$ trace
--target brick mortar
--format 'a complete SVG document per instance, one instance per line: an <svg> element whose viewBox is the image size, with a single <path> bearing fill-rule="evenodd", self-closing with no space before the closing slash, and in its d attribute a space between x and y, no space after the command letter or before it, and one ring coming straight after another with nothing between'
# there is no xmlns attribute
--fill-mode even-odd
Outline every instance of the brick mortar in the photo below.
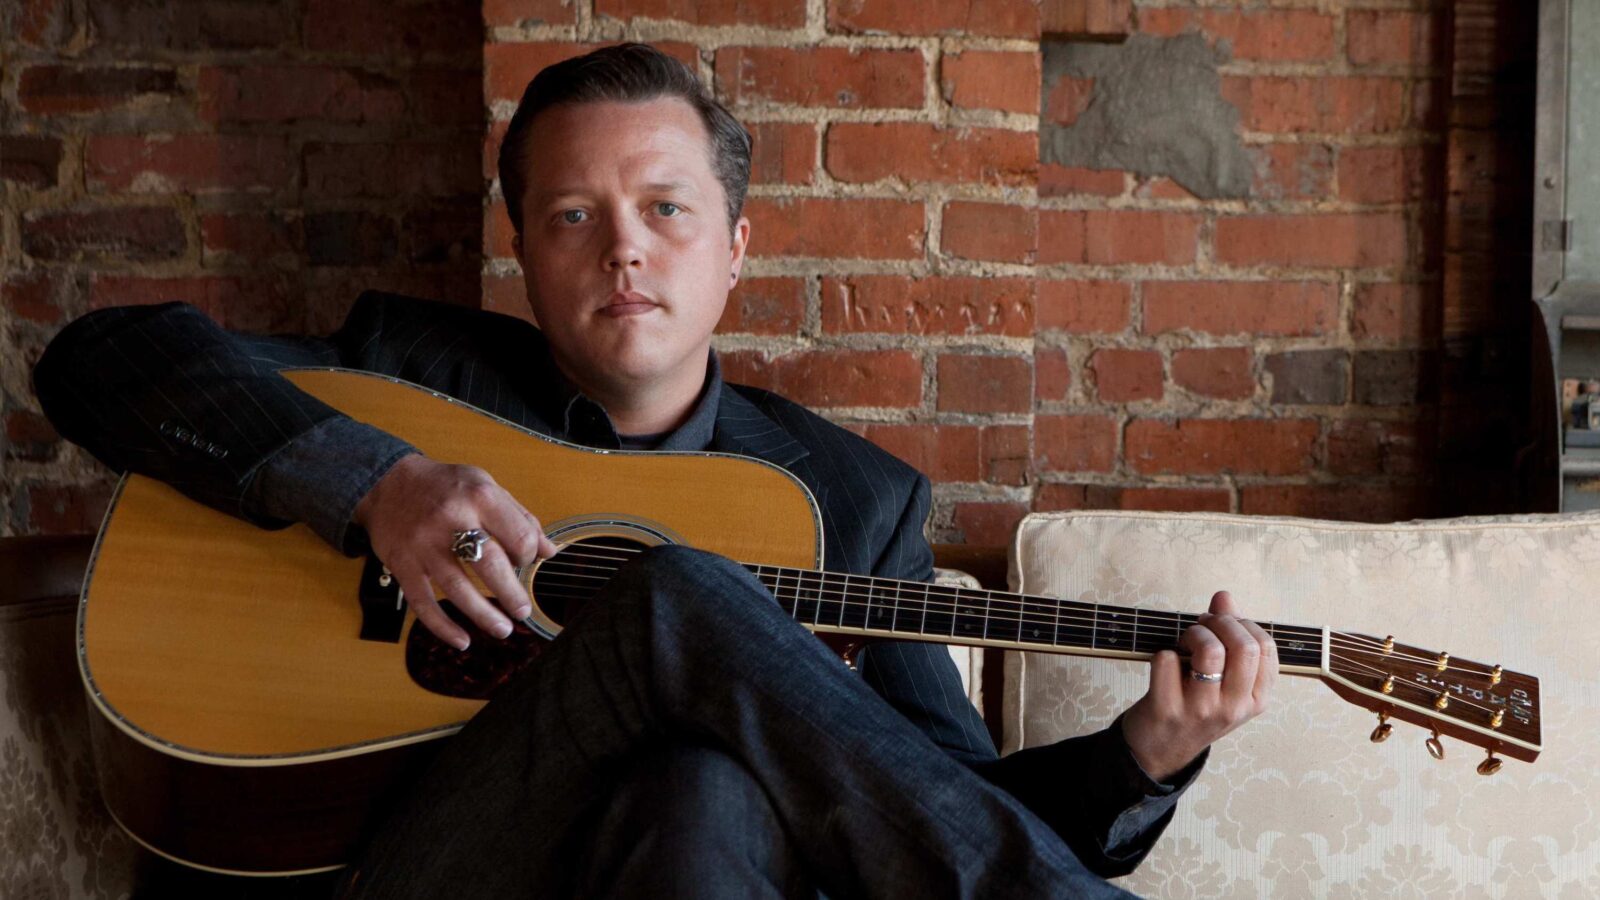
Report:
<svg viewBox="0 0 1600 900"><path fill-rule="evenodd" d="M842 407L822 410L829 418L849 424L914 424L940 427L1021 429L1033 460L1037 415L1107 416L1116 422L1113 473L1040 472L1029 465L1022 485L971 483L936 486L934 529L953 534L958 503L1031 504L1041 486L1072 483L1119 487L1226 489L1231 510L1240 510L1244 488L1270 486L1402 488L1424 480L1412 475L1334 476L1329 472L1329 439L1337 422L1417 423L1433 415L1431 403L1390 406L1271 404L1271 354L1308 350L1399 352L1435 347L1436 336L1356 335L1356 292L1365 284L1399 283L1422 292L1425 308L1442 289L1440 265L1419 252L1398 265L1358 269L1276 264L1229 265L1215 258L1218 222L1235 217L1353 215L1401 216L1410 247L1426 248L1424 223L1435 224L1444 202L1430 184L1418 199L1373 204L1340 199L1340 157L1349 148L1414 147L1437 153L1447 144L1443 125L1414 125L1419 92L1444 83L1447 48L1435 45L1433 60L1370 66L1350 63L1347 11L1440 9L1443 5L1397 2L1325 2L1294 8L1331 13L1333 39L1328 58L1303 62L1236 60L1219 68L1224 78L1366 78L1400 82L1400 128L1380 133L1243 133L1245 147L1325 145L1325 196L1306 199L1222 201L1141 197L1144 179L1126 178L1120 195L1038 196L1034 186L899 181L841 182L824 165L829 130L836 124L895 122L1033 134L1041 124L1037 115L953 106L945 100L940 80L947 56L968 51L1034 52L1038 44L1029 39L926 35L857 34L827 31L827 0L807 0L805 21L795 28L615 20L596 14L594 0L576 0L571 24L493 28L483 46L504 52L521 43L663 40L697 45L700 76L713 77L715 54L723 47L918 51L923 102L914 108L831 108L765 101L741 104L733 112L749 124L810 123L816 136L806 184L754 184L752 199L883 200L922 204L923 248L918 257L889 260L771 256L749 259L746 278L798 278L800 314L791 334L722 334L716 346L769 357L798 352L895 350L913 353L920 363L921 399L910 407ZM303 169L307 145L320 142L378 143L392 138L452 140L473 126L351 123L209 123L198 120L198 73L213 66L322 65L395 75L464 61L450 54L380 61L355 54L302 51L297 16L290 48L142 56L127 63L170 66L178 72L175 96L161 99L165 123L152 134L208 133L289 136L288 154L299 175L287 188L256 194L88 192L84 180L82 131L137 119L135 107L39 121L40 132L64 136L60 186L47 192L6 192L0 239L15 260L22 211L172 204L187 235L182 259L134 263L70 262L45 266L51 270L156 277L282 277L325 286L397 270L404 251L379 266L280 267L243 258L209 259L201 253L200 216L207 212L267 211L289 201L291 221L312 212L347 210L384 217L403 243L403 215L418 206L410 196L321 198L306 195ZM1127 285L1128 324L1118 332L1082 334L1036 327L1025 337L988 334L929 335L824 331L823 278L857 276L981 278L1120 282ZM1036 264L956 258L944 246L945 205L965 201L1050 212L1090 210L1196 216L1199 224L1193 260L1184 264ZM1309 469L1290 476L1140 475L1126 457L1126 428L1141 419L1303 419L1318 423ZM1144 281L1303 282L1337 285L1329 333L1308 336L1211 334L1192 330L1144 334ZM981 414L938 410L938 361L945 354L1036 360L1039 351L1063 352L1070 383L1063 400L1033 400L1027 413ZM1162 400L1120 404L1097 401L1086 367L1093 353L1109 347L1155 351L1162 367ZM1247 349L1252 394L1243 399L1217 399L1193 392L1174 382L1174 354L1186 349ZM20 66L57 60L47 53L15 55L0 85L0 96L14 102ZM486 256L476 268L486 279L517 276L516 260ZM1136 9L1243 10L1230 3L1137 2ZM495 100L485 107L491 125L508 119L514 104ZM12 462L14 472L53 471L57 463ZM1355 365L1344 367L1344 396L1354 397ZM501 193L497 179L490 178L484 216ZM450 262L427 267L434 274L452 269ZM74 65L108 64L87 56Z"/></svg>

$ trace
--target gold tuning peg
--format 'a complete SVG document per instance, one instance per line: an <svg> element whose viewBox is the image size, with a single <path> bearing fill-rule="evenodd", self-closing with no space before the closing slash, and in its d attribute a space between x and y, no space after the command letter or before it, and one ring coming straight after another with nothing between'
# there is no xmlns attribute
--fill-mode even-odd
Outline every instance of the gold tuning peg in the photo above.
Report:
<svg viewBox="0 0 1600 900"><path fill-rule="evenodd" d="M1489 749L1487 753L1486 759L1479 763L1476 768L1477 773L1483 776L1489 776L1494 774L1499 771L1502 766L1503 762L1500 758L1496 757L1493 749Z"/></svg>
<svg viewBox="0 0 1600 900"><path fill-rule="evenodd" d="M1443 760L1445 756L1445 751L1440 738L1440 733L1437 729L1433 729L1430 737L1425 741L1425 745L1430 755L1436 760Z"/></svg>
<svg viewBox="0 0 1600 900"><path fill-rule="evenodd" d="M1386 712L1378 712L1379 723L1371 733L1370 738L1371 742L1376 743L1381 743L1387 740L1390 736L1392 732L1392 725L1388 724L1387 720L1390 715Z"/></svg>

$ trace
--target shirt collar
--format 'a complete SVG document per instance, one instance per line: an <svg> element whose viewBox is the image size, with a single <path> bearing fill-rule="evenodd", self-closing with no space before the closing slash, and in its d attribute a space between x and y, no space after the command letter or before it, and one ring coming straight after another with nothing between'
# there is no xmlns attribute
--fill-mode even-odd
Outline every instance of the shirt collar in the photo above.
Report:
<svg viewBox="0 0 1600 900"><path fill-rule="evenodd" d="M550 405L548 421L560 430L565 439L588 446L605 449L617 449L620 443L614 424L601 405L587 397L562 373L551 358L548 375ZM723 388L719 359L715 351L710 351L705 382L690 416L652 449L658 450L699 451L707 449L712 442Z"/></svg>

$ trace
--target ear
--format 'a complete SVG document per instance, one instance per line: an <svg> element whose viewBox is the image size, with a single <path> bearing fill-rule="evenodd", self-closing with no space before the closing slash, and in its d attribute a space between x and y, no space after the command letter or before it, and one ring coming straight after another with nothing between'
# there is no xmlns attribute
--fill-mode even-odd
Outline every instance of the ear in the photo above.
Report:
<svg viewBox="0 0 1600 900"><path fill-rule="evenodd" d="M747 217L741 217L735 225L732 233L730 268L730 287L736 284L742 268L751 231L751 226Z"/></svg>

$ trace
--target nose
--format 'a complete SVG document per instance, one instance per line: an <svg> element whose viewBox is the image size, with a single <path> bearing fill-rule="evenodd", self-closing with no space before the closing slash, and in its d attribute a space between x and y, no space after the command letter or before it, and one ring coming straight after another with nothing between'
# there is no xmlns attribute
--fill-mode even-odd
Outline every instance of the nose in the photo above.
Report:
<svg viewBox="0 0 1600 900"><path fill-rule="evenodd" d="M601 256L602 268L608 272L642 267L644 260L643 238L640 233L641 225L625 215L614 215L609 217L611 224Z"/></svg>

